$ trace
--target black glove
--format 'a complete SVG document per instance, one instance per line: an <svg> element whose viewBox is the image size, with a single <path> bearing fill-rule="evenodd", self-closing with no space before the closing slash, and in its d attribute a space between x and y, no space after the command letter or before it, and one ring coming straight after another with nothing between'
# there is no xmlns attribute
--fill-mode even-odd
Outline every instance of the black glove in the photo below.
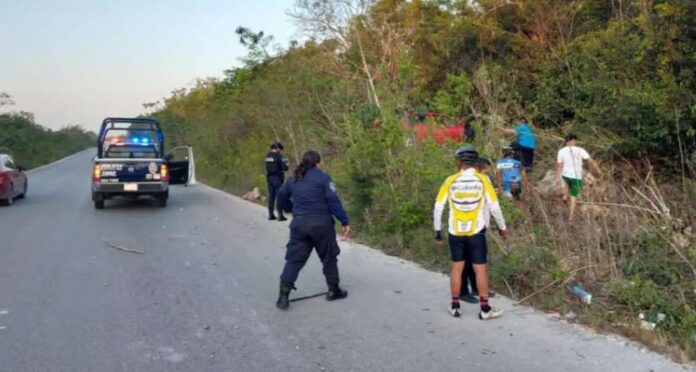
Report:
<svg viewBox="0 0 696 372"><path fill-rule="evenodd" d="M435 236L435 240L438 241L442 241L443 239L441 231L436 231Z"/></svg>

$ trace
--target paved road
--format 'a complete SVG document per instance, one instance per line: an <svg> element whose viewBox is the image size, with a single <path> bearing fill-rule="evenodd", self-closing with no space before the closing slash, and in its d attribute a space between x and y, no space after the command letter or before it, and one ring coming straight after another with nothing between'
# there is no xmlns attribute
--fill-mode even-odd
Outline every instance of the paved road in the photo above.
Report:
<svg viewBox="0 0 696 372"><path fill-rule="evenodd" d="M147 203L109 205L106 210L94 211L89 197L90 151L32 173L28 198L9 208L0 208L0 371L547 371L668 371L685 369L663 357L617 340L572 327L525 308L513 308L509 301L495 301L508 312L502 320L485 323L476 319L476 305L466 305L464 319L452 319L445 310L448 296L446 277L356 244L344 244L340 262L346 288L351 292L348 300L330 303L318 298L295 303L287 313L274 308L287 228L283 224L266 222L264 209L202 185L172 190L169 208L161 209ZM313 258L298 282L297 297L325 290L317 259ZM122 252L106 246L103 239L128 248L146 251L144 255Z"/></svg>

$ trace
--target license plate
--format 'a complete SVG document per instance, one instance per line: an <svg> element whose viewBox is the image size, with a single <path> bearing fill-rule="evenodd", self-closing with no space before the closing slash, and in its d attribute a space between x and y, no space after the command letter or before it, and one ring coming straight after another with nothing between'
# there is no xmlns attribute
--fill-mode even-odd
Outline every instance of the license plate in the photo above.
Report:
<svg viewBox="0 0 696 372"><path fill-rule="evenodd" d="M138 191L138 184L134 183L125 183L124 186L124 191Z"/></svg>

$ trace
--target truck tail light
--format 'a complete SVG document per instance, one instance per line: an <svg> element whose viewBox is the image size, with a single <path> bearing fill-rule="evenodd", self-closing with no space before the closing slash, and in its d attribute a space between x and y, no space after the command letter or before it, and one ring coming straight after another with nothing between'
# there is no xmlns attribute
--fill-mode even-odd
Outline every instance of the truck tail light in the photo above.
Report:
<svg viewBox="0 0 696 372"><path fill-rule="evenodd" d="M160 172L162 181L168 181L169 179L169 172L168 165L166 164L161 164Z"/></svg>
<svg viewBox="0 0 696 372"><path fill-rule="evenodd" d="M93 182L99 182L101 177L101 168L100 164L95 164L93 168L93 172L92 177Z"/></svg>

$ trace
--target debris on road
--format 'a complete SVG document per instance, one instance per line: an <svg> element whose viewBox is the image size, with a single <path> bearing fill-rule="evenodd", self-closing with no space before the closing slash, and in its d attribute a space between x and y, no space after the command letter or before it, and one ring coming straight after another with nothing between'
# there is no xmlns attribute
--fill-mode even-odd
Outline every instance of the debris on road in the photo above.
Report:
<svg viewBox="0 0 696 372"><path fill-rule="evenodd" d="M249 201L257 201L261 200L262 196L260 191L258 187L254 187L254 188L243 196L243 199Z"/></svg>
<svg viewBox="0 0 696 372"><path fill-rule="evenodd" d="M662 313L658 313L651 315L649 319L646 319L645 313L640 313L639 315L640 329L652 331L656 328L658 324L666 320L666 314Z"/></svg>
<svg viewBox="0 0 696 372"><path fill-rule="evenodd" d="M657 323L660 323L666 320L666 314L662 313L658 313L656 316L656 319Z"/></svg>
<svg viewBox="0 0 696 372"><path fill-rule="evenodd" d="M512 305L516 306L514 305L519 305L526 300L544 291L549 288L555 284L560 280L556 279L540 289L529 295L519 300Z"/></svg>
<svg viewBox="0 0 696 372"><path fill-rule="evenodd" d="M324 296L328 294L328 292L323 292L315 294L306 296L295 298L290 299L290 302L295 302L308 299Z"/></svg>
<svg viewBox="0 0 696 372"><path fill-rule="evenodd" d="M146 253L143 251L132 249L127 248L116 245L112 243L105 239L103 239L103 240L108 246L118 250L131 253L144 254Z"/></svg>
<svg viewBox="0 0 696 372"><path fill-rule="evenodd" d="M177 240L182 239L186 239L190 237L189 235L185 234L183 235L174 235L170 237L169 236L169 241Z"/></svg>
<svg viewBox="0 0 696 372"><path fill-rule="evenodd" d="M645 315L642 313L640 313L639 316L640 323L640 327L641 329L651 331L655 329L657 324L654 322L649 321L645 320Z"/></svg>
<svg viewBox="0 0 696 372"><path fill-rule="evenodd" d="M580 298L581 302L587 305L590 305L592 301L592 295L584 290L578 285L576 285L571 288L572 292Z"/></svg>

